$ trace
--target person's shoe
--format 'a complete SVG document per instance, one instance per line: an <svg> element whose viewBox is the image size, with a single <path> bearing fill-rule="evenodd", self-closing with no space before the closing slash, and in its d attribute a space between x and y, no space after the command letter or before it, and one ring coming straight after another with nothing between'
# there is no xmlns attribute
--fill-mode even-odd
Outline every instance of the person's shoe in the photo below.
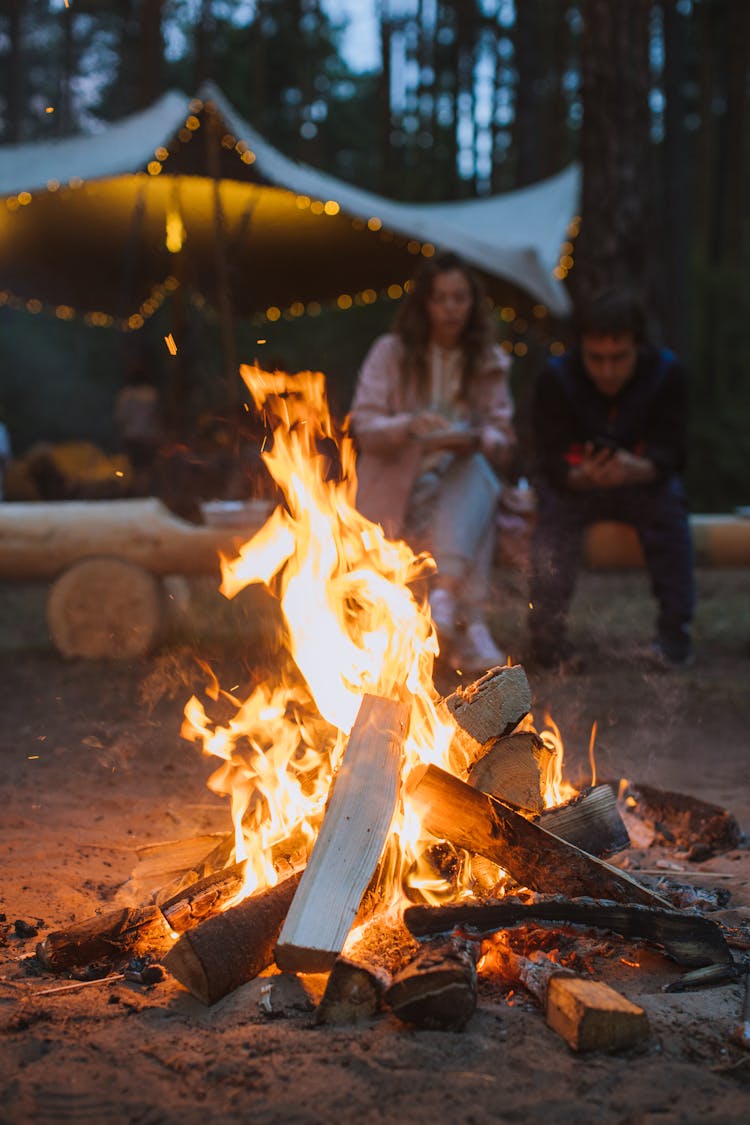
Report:
<svg viewBox="0 0 750 1125"><path fill-rule="evenodd" d="M654 641L649 651L652 662L662 668L688 668L694 663L693 648L690 644L690 635L687 629L676 629L668 632L660 632L658 640Z"/></svg>
<svg viewBox="0 0 750 1125"><path fill-rule="evenodd" d="M470 623L466 628L456 651L454 661L465 675L478 674L483 673L494 667L506 665L506 654L501 651L495 643L486 624L480 621Z"/></svg>
<svg viewBox="0 0 750 1125"><path fill-rule="evenodd" d="M436 587L429 593L429 603L432 620L436 628L441 645L452 643L455 638L456 630L456 600L451 591L442 587Z"/></svg>

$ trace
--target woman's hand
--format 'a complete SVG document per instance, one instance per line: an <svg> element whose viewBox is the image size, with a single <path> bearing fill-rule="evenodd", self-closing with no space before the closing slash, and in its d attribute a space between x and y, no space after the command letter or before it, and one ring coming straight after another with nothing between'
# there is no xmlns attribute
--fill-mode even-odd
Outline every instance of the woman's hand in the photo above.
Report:
<svg viewBox="0 0 750 1125"><path fill-rule="evenodd" d="M441 414L429 411L425 411L413 414L408 429L409 436L420 438L452 429L451 423Z"/></svg>

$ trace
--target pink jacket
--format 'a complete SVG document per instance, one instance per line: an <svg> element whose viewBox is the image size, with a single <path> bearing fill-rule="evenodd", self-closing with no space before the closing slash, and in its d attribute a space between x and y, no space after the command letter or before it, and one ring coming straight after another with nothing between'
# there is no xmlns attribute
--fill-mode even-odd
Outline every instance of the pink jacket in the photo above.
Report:
<svg viewBox="0 0 750 1125"><path fill-rule="evenodd" d="M382 525L387 534L393 537L401 533L411 490L420 468L424 447L408 434L413 413L425 407L417 399L411 386L405 385L401 369L403 349L399 336L388 334L376 340L365 359L360 371L351 410L351 426L359 448L357 466L358 486L357 507L369 519ZM511 422L513 403L508 381L510 361L499 346L495 345L488 351L485 363L469 390L471 423L482 427L481 449L491 462L495 455L505 455L514 438Z"/></svg>

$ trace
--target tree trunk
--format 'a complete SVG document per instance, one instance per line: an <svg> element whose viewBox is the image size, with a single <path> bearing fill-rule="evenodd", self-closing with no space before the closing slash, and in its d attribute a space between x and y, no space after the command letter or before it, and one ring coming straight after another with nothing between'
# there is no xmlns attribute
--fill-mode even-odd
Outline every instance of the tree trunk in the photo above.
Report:
<svg viewBox="0 0 750 1125"><path fill-rule="evenodd" d="M582 136L583 181L583 227L578 241L575 288L579 297L585 298L605 287L627 284L643 290L647 286L651 225L649 199L653 188L650 177L649 54L649 19L652 0L632 0L627 4L601 0L585 0L582 71L584 121Z"/></svg>

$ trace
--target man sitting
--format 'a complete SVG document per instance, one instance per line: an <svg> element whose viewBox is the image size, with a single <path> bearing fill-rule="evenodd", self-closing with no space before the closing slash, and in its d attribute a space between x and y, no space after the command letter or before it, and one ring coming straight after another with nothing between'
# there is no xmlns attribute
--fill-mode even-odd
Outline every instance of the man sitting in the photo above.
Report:
<svg viewBox="0 0 750 1125"><path fill-rule="evenodd" d="M529 625L532 662L545 666L565 665L572 657L567 638L567 616L578 572L584 527L600 520L620 521L636 527L658 607L656 642L652 651L660 663L672 666L687 665L692 659L689 627L694 613L693 553L686 496L680 476L685 460L687 399L685 371L671 352L653 347L645 339L645 316L639 303L628 293L612 291L595 298L578 316L578 346L562 356L549 361L537 380L532 407L538 516L533 541Z"/></svg>

